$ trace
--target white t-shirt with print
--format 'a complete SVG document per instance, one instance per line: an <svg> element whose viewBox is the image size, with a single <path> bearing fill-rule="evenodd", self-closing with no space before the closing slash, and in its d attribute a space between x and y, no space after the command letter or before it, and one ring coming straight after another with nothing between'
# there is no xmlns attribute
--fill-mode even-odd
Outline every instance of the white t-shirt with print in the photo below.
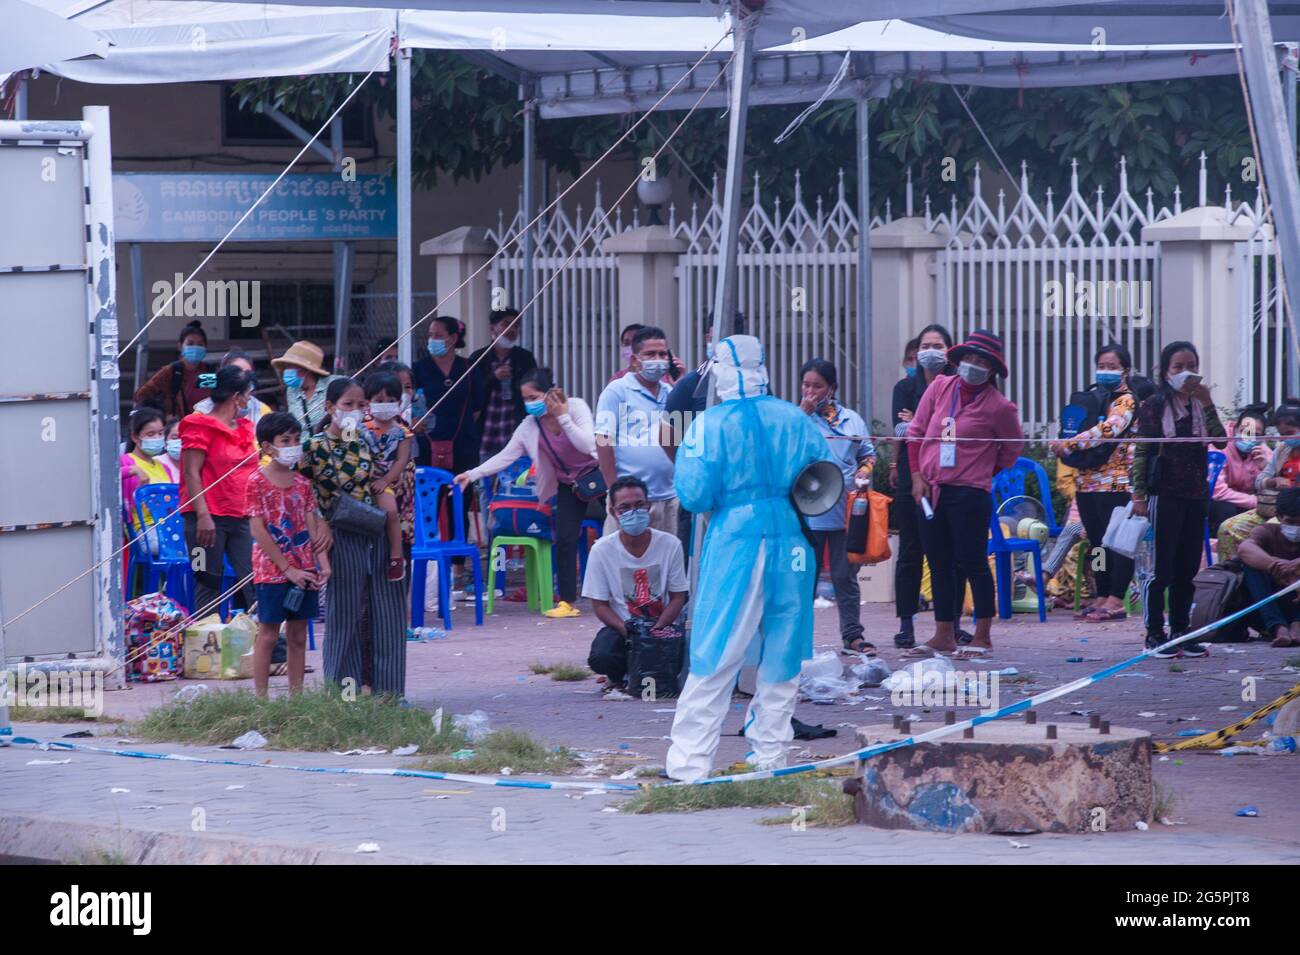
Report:
<svg viewBox="0 0 1300 955"><path fill-rule="evenodd" d="M641 557L634 557L624 546L619 532L600 537L590 550L582 593L585 598L608 601L620 618L626 621L631 615L631 607L640 615L656 621L670 598L670 592L684 592L689 590L680 541L675 535L651 528L651 540Z"/></svg>

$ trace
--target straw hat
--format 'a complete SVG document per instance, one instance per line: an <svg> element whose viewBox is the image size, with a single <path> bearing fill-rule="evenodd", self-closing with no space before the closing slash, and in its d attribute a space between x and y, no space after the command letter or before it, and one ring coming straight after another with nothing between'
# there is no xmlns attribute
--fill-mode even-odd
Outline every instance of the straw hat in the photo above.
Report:
<svg viewBox="0 0 1300 955"><path fill-rule="evenodd" d="M271 364L278 369L283 369L286 365L296 367L307 371L320 377L328 377L329 373L324 368L324 353L322 349L310 341L297 341L292 344L282 356L272 359Z"/></svg>

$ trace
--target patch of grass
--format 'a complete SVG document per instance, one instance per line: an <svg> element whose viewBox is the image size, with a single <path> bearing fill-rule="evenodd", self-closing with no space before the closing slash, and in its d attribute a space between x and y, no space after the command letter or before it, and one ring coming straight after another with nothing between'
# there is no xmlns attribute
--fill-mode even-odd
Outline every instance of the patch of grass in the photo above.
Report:
<svg viewBox="0 0 1300 955"><path fill-rule="evenodd" d="M592 675L591 671L583 667L559 663L546 664L535 662L528 666L532 673L539 675L550 675L551 679L557 681L572 682L584 680Z"/></svg>
<svg viewBox="0 0 1300 955"><path fill-rule="evenodd" d="M1026 684L1036 682L1038 678L1035 674L1029 673L1019 673L1005 676L999 675L998 677L999 683L1003 682L1013 684Z"/></svg>
<svg viewBox="0 0 1300 955"><path fill-rule="evenodd" d="M98 849L68 863L75 865L130 865L130 861L120 852L110 850Z"/></svg>
<svg viewBox="0 0 1300 955"><path fill-rule="evenodd" d="M853 822L852 798L842 792L838 781L809 774L784 778L701 786L659 786L645 789L620 805L620 810L627 813L691 812L716 809L773 807L806 808L806 825L827 827L840 826ZM762 824L781 825L790 823L795 816L790 815L761 819Z"/></svg>
<svg viewBox="0 0 1300 955"><path fill-rule="evenodd" d="M474 774L497 774L506 766L516 773L535 773L560 774L571 770L577 764L572 752L564 748L547 748L524 733L513 729L493 731L477 744L466 744L458 749L472 749L473 755L466 759L454 759L449 755L441 755L421 761L418 768L432 771Z"/></svg>
<svg viewBox="0 0 1300 955"><path fill-rule="evenodd" d="M1172 789L1158 781L1153 781L1153 818L1158 822L1163 819L1171 817L1177 802L1177 797Z"/></svg>
<svg viewBox="0 0 1300 955"><path fill-rule="evenodd" d="M467 745L463 734L453 728L448 714L439 733L429 712L421 709L400 707L380 697L360 697L347 701L337 688L318 688L297 695L260 699L248 690L214 690L187 702L172 701L148 712L141 721L130 728L130 732L148 740L223 745L252 729L265 736L271 749L314 751L341 750L376 746L389 749L408 744L418 744L422 753L452 752Z"/></svg>
<svg viewBox="0 0 1300 955"><path fill-rule="evenodd" d="M1168 665L1168 672L1175 673L1185 672L1186 668L1182 664L1175 662Z"/></svg>
<svg viewBox="0 0 1300 955"><path fill-rule="evenodd" d="M57 706L51 707L33 707L22 705L10 707L10 719L15 722L38 722L61 723L95 722L116 723L121 721L112 717L87 715L83 709L76 707Z"/></svg>
<svg viewBox="0 0 1300 955"><path fill-rule="evenodd" d="M1300 656L1288 657L1282 665L1300 669Z"/></svg>

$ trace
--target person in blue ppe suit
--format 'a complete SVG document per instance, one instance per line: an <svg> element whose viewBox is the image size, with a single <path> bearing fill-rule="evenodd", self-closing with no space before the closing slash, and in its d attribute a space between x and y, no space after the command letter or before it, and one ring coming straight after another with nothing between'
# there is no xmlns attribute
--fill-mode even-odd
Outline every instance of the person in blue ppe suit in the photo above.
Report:
<svg viewBox="0 0 1300 955"><path fill-rule="evenodd" d="M701 553L690 640L690 673L677 703L666 768L668 777L687 782L704 778L709 772L738 672L745 665L757 666L756 689L745 718L744 733L754 749L747 759L759 769L784 765L802 662L812 657L813 588L816 560L789 495L799 473L812 462L833 459L819 430L798 407L767 394L768 377L761 343L752 336L736 335L719 342L710 368L720 403L694 419L676 456L675 489L682 506L694 514L710 513Z"/></svg>

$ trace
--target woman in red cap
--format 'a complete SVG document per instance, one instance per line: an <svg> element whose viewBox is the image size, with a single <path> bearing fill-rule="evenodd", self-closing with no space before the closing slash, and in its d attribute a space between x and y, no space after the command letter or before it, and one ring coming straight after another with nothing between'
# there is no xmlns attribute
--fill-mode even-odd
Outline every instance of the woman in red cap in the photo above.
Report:
<svg viewBox="0 0 1300 955"><path fill-rule="evenodd" d="M1001 337L978 328L961 344L949 350L947 358L958 374L938 378L925 392L907 431L913 468L912 493L925 515L921 522L922 541L931 569L936 624L935 635L928 643L906 651L906 656L929 657L939 653L978 658L991 649L991 624L995 611L994 582L987 561L987 542L992 509L991 485L994 474L1014 464L1021 451L1023 436L1018 408L993 385L997 377L1007 377ZM957 570L969 581L974 599L975 635L969 646L959 648L954 635L953 609L956 603L952 588Z"/></svg>

